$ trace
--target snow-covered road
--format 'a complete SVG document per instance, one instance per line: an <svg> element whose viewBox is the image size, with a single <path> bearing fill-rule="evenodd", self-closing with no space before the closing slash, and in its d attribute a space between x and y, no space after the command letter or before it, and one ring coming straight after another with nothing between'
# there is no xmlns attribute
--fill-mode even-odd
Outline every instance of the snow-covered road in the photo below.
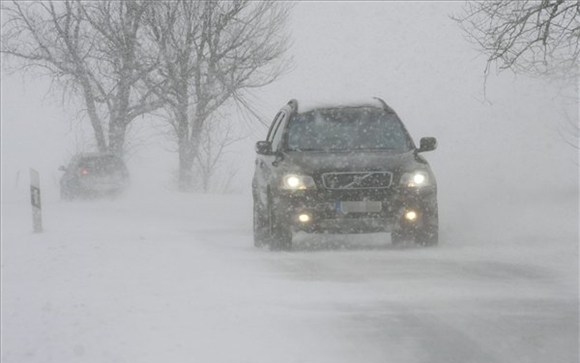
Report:
<svg viewBox="0 0 580 363"><path fill-rule="evenodd" d="M67 203L49 199L44 206L45 233L32 235L30 209L25 200L2 201L2 362L98 362L319 362L421 362L438 363L553 362L572 363L578 361L578 201L567 198L539 202L538 206L503 205L500 214L491 215L484 207L472 212L460 208L443 210L441 245L436 248L392 248L387 234L313 237L299 235L293 252L272 252L252 247L250 211L252 201L246 196L188 195L164 191L152 197L132 193L120 200L86 201ZM558 223L538 223L548 215Z"/></svg>

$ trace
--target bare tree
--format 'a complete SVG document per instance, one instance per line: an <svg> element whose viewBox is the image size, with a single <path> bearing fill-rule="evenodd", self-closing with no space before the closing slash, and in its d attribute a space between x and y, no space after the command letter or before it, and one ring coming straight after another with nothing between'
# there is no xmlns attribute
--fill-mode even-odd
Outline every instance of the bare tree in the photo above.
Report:
<svg viewBox="0 0 580 363"><path fill-rule="evenodd" d="M232 121L224 116L213 114L205 125L200 136L200 143L194 164L194 168L198 173L198 179L201 184L202 191L208 193L213 185L213 190L224 191L229 187L229 183L239 170L232 165L229 165L226 175L224 177L224 183L220 185L214 180L217 173L224 170L220 170L229 146L243 139L245 137L238 136L234 129ZM219 121L214 119L219 117Z"/></svg>
<svg viewBox="0 0 580 363"><path fill-rule="evenodd" d="M500 70L511 69L516 72L522 72L534 74L548 74L564 76L570 78L578 74L578 61L580 50L580 0L520 0L516 1L506 0L466 2L462 14L453 17L460 25L472 42L476 43L488 57L485 74L488 74L491 64L497 64Z"/></svg>
<svg viewBox="0 0 580 363"><path fill-rule="evenodd" d="M68 0L56 1L13 2L2 6L4 20L2 27L3 36L1 50L3 54L15 57L22 61L15 69L42 69L54 81L59 83L74 95L80 96L93 131L98 150L122 154L128 125L137 117L160 107L163 103L156 99L150 89L143 87L143 77L156 66L156 58L150 59L151 64L144 64L144 56L139 41L142 25L143 15L151 3L147 1L132 0L122 1L106 0L95 2L86 2L79 0Z"/></svg>
<svg viewBox="0 0 580 363"><path fill-rule="evenodd" d="M245 91L269 84L279 77L285 69L284 53L289 45L284 29L289 11L288 5L271 0L257 2L246 0L224 1L179 1L157 3L148 11L149 42L161 56L161 65L149 82L160 98L165 101L178 146L179 162L179 190L189 190L192 186L192 169L200 148L200 140L206 123L212 114L228 100L232 99L244 102Z"/></svg>

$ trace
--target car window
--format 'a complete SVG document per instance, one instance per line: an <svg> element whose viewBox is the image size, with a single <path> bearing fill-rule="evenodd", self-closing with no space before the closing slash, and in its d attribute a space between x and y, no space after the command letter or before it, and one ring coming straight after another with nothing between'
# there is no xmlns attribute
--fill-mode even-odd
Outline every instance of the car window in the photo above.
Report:
<svg viewBox="0 0 580 363"><path fill-rule="evenodd" d="M342 108L318 110L302 114L295 115L290 121L288 129L288 137L287 146L289 150L306 151L336 151L359 150L392 150L400 152L408 151L411 147L409 137L397 116L375 108Z"/></svg>

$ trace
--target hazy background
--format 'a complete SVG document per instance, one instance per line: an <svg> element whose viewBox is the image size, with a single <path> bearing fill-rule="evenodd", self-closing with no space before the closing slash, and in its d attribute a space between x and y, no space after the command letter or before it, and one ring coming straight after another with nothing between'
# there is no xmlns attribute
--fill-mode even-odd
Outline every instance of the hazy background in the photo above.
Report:
<svg viewBox="0 0 580 363"><path fill-rule="evenodd" d="M460 2L306 2L295 4L289 29L293 43L290 52L295 65L277 82L252 94L253 103L268 124L280 107L292 97L307 103L330 100L380 96L396 110L417 142L421 136L437 136L440 149L426 155L432 164L439 182L443 210L462 208L488 198L541 198L547 188L559 188L566 197L577 197L578 177L578 151L567 144L561 134L576 143L574 136L568 133L569 125L578 123L578 98L573 82L566 83L513 75L510 71L497 75L493 70L484 85L485 59L463 38L463 34L449 16L461 10ZM91 134L77 105L62 99L62 93L46 79L32 73L25 76L2 72L2 199L27 198L28 167L40 170L44 198L57 199L59 173L56 169L90 141ZM152 191L159 187L172 188L172 177L177 168L177 155L170 151L173 147L151 119L135 121L132 132L136 137L129 141L128 160L134 184ZM254 143L265 136L266 128L258 123L250 124L235 113L231 113L245 139L233 146L230 155L239 171L234 191L248 193L253 169Z"/></svg>

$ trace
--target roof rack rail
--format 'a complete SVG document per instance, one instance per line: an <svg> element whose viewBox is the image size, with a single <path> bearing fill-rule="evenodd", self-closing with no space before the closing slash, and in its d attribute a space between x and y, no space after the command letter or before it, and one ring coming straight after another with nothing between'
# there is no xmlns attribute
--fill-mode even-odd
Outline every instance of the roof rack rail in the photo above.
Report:
<svg viewBox="0 0 580 363"><path fill-rule="evenodd" d="M375 99L379 101L382 105L386 112L396 114L396 112L389 106L388 105L384 100L378 97L372 97Z"/></svg>
<svg viewBox="0 0 580 363"><path fill-rule="evenodd" d="M292 99L286 104L289 105L292 110L294 113L298 113L298 101L296 99Z"/></svg>

